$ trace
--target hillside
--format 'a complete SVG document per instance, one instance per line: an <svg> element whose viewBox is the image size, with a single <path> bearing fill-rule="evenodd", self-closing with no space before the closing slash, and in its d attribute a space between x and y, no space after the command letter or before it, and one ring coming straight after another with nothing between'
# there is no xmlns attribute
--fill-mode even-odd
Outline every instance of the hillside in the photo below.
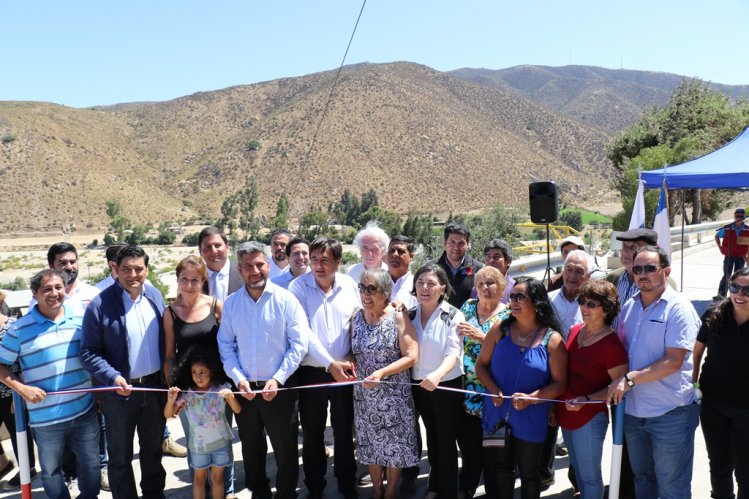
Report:
<svg viewBox="0 0 749 499"><path fill-rule="evenodd" d="M356 194L375 188L384 207L404 213L410 208L441 213L479 209L498 203L527 207L527 183L536 180L557 180L562 197L589 205L616 200L608 185L613 172L604 154L613 125L595 127L551 109L547 102L534 102L506 83L492 87L412 63L358 64L344 68L311 154L306 158L335 75L332 71L190 95L166 102L121 104L90 109L76 109L45 103L0 102L0 136L15 139L0 144L0 178L12 194L0 200L4 231L66 225L105 224L104 201L114 197L121 199L131 220L153 222L217 215L224 196L242 187L246 175L255 175L261 194L259 213L272 216L280 192L288 193L295 216L315 204L325 207L347 187ZM257 151L247 148L250 141L260 141Z"/></svg>
<svg viewBox="0 0 749 499"><path fill-rule="evenodd" d="M671 73L629 70L622 69L618 70L587 66L574 66L555 67L524 65L500 70L491 70L480 68L464 68L449 72L449 74L495 88L513 91L547 108L609 133L616 134L636 122L647 107L665 105L673 91L685 77ZM735 86L712 83L712 88L734 99L749 98L749 85Z"/></svg>

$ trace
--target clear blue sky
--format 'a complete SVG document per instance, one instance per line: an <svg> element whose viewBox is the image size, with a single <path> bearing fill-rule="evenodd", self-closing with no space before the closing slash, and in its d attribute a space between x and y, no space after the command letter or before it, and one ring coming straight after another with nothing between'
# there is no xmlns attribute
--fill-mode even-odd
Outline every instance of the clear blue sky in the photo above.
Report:
<svg viewBox="0 0 749 499"><path fill-rule="evenodd" d="M149 100L166 100L197 92L333 69L338 67L362 3L358 0L225 0L37 1L4 1L0 13L0 100L48 101L75 107ZM368 0L346 63L412 61L445 71L469 66L499 69L524 64L559 66L574 64L670 72L726 84L749 84L749 58L746 53L746 35L749 24L748 0L671 0L589 1Z"/></svg>

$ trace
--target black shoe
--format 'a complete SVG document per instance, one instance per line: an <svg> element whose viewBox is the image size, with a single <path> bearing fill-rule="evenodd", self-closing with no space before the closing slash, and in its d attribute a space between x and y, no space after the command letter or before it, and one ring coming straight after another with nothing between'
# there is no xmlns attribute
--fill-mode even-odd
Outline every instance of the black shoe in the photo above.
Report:
<svg viewBox="0 0 749 499"><path fill-rule="evenodd" d="M358 499L359 495L357 490L356 487L350 486L352 487L346 487L339 489L339 491L343 497L345 499Z"/></svg>
<svg viewBox="0 0 749 499"><path fill-rule="evenodd" d="M9 480L3 485L3 490L10 491L20 487L20 470L14 477ZM30 473L30 480L32 481L37 477L38 473L36 469L32 469Z"/></svg>
<svg viewBox="0 0 749 499"><path fill-rule="evenodd" d="M415 476L414 478L402 476L401 481L399 485L399 497L410 497L416 494L417 489L416 478Z"/></svg>
<svg viewBox="0 0 749 499"><path fill-rule="evenodd" d="M557 445L556 448L555 452L557 456L566 456L568 455L568 451L565 445Z"/></svg>
<svg viewBox="0 0 749 499"><path fill-rule="evenodd" d="M369 472L365 472L359 476L358 481L358 485L361 486L367 486L372 484L372 481L371 476Z"/></svg>
<svg viewBox="0 0 749 499"><path fill-rule="evenodd" d="M552 486L555 484L555 480L556 479L552 478L549 480L545 480L541 482L541 492L543 492L547 490Z"/></svg>

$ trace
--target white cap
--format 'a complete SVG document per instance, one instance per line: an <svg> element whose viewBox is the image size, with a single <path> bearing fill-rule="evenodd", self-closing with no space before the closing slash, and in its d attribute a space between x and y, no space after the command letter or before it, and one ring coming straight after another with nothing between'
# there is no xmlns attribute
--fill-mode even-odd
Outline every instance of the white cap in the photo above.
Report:
<svg viewBox="0 0 749 499"><path fill-rule="evenodd" d="M579 237L575 236L569 236L562 240L559 246L560 250L567 244L573 244L577 247L584 250L585 248L585 244L583 240Z"/></svg>

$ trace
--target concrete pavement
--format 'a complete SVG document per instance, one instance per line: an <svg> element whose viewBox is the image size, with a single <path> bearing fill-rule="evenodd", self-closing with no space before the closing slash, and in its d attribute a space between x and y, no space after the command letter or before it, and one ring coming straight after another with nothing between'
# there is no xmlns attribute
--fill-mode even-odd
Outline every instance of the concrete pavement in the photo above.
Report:
<svg viewBox="0 0 749 499"><path fill-rule="evenodd" d="M722 258L717 248L712 242L704 245L697 251L687 255L684 261L684 293L695 305L699 313L703 311L716 293L722 270ZM166 489L165 493L167 498L192 498L191 486L188 482L187 462L185 458L165 457L162 462L167 472ZM695 458L692 485L692 493L694 498L709 498L710 488L707 456L701 431L698 427L695 440ZM568 457L558 457L556 461L556 482L542 497L562 499L572 497L570 485L567 478ZM238 498L248 498L252 495L247 489L240 490L244 482L244 477L241 446L235 437L234 452L236 461L237 493ZM418 483L418 489L414 497L422 497L427 493L426 483L429 466L424 453L421 463L421 473ZM603 463L604 481L609 483L611 448L610 434L605 442ZM335 479L332 474L332 460L329 460L328 484L325 497L337 497ZM182 429L178 420L172 419L167 423L173 436L184 443ZM671 275L677 283L681 282L681 262L678 258L673 261ZM34 497L45 497L38 478L32 482ZM302 498L306 497L300 460L300 468L299 493ZM5 492L0 489L0 498L11 498L21 497L19 492ZM372 492L371 487L361 487L360 491L361 497L371 497ZM269 474L272 480L273 466L272 452L268 460ZM11 456L10 440L6 440L2 443ZM139 473L137 453L133 465L137 476ZM328 443L332 444L332 436L329 427L326 433ZM110 498L111 494L103 491L99 497ZM519 498L519 481L515 496ZM482 486L477 495L483 494Z"/></svg>

